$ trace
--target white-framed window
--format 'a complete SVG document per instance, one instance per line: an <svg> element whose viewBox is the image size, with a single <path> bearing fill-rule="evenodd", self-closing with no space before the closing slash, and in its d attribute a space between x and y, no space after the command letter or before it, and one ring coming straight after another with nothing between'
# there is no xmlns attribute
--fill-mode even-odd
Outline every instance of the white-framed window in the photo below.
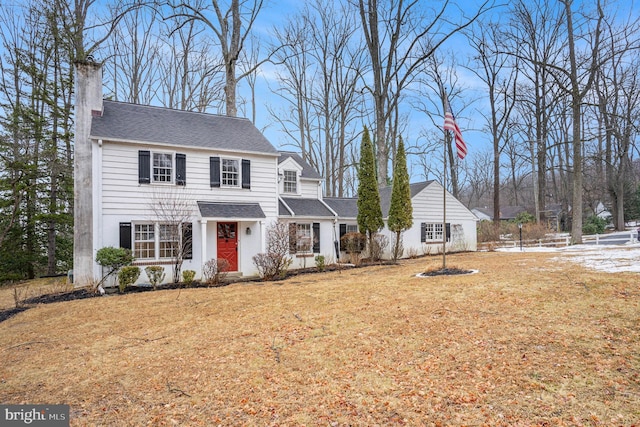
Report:
<svg viewBox="0 0 640 427"><path fill-rule="evenodd" d="M238 159L231 159L223 158L221 166L221 182L222 186L229 187L238 187L240 182L239 180L240 172L240 167Z"/></svg>
<svg viewBox="0 0 640 427"><path fill-rule="evenodd" d="M357 233L358 231L358 225L354 224L346 224L346 233Z"/></svg>
<svg viewBox="0 0 640 427"><path fill-rule="evenodd" d="M152 155L152 179L154 183L171 183L173 178L173 153L153 152Z"/></svg>
<svg viewBox="0 0 640 427"><path fill-rule="evenodd" d="M165 184L186 185L186 174L187 170L186 161L186 154L182 153L168 152L153 152L149 150L138 150L138 184Z"/></svg>
<svg viewBox="0 0 640 427"><path fill-rule="evenodd" d="M172 258L178 254L180 239L179 228L177 224L159 224L159 258Z"/></svg>
<svg viewBox="0 0 640 427"><path fill-rule="evenodd" d="M305 256L315 253L320 253L320 223L314 223L289 223L289 253Z"/></svg>
<svg viewBox="0 0 640 427"><path fill-rule="evenodd" d="M155 259L155 224L152 223L148 224L135 224L134 233L134 237L133 254L136 259Z"/></svg>
<svg viewBox="0 0 640 427"><path fill-rule="evenodd" d="M163 224L162 223L138 223L133 226L133 243L132 247L134 257L138 260L153 260L172 259L180 255L180 249L182 249L182 255L183 259L191 259L191 246L192 232L191 223L175 224ZM181 244L185 246L180 247Z"/></svg>
<svg viewBox="0 0 640 427"><path fill-rule="evenodd" d="M297 223L296 226L296 253L311 253L313 249L313 241L312 228L310 223Z"/></svg>
<svg viewBox="0 0 640 427"><path fill-rule="evenodd" d="M283 193L297 194L297 172L294 170L284 170L283 175Z"/></svg>
<svg viewBox="0 0 640 427"><path fill-rule="evenodd" d="M443 223L424 223L424 241L434 241L443 242Z"/></svg>

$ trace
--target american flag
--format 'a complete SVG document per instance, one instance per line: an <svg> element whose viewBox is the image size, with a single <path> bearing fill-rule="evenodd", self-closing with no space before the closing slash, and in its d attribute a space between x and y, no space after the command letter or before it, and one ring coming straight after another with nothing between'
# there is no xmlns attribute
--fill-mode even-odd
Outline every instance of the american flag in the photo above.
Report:
<svg viewBox="0 0 640 427"><path fill-rule="evenodd" d="M451 111L449 104L447 100L446 105L444 127L444 131L448 130L453 132L454 134L457 152L457 154L460 159L464 159L467 153L467 147L464 141L460 130Z"/></svg>

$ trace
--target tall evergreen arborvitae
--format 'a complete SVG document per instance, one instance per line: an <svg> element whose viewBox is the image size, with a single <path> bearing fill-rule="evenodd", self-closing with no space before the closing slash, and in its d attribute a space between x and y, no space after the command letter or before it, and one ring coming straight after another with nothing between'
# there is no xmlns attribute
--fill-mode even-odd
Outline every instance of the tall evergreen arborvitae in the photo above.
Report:
<svg viewBox="0 0 640 427"><path fill-rule="evenodd" d="M390 207L388 215L388 228L396 234L393 250L393 257L396 261L402 254L402 233L413 225L413 211L411 201L411 193L409 181L409 176L406 163L406 156L402 137L400 137L398 143L397 152L394 165L392 190Z"/></svg>
<svg viewBox="0 0 640 427"><path fill-rule="evenodd" d="M372 144L367 127L365 125L361 146L360 161L358 171L358 198L357 202L358 212L357 221L360 232L368 235L370 253L373 255L373 237L384 225L375 170L375 158Z"/></svg>

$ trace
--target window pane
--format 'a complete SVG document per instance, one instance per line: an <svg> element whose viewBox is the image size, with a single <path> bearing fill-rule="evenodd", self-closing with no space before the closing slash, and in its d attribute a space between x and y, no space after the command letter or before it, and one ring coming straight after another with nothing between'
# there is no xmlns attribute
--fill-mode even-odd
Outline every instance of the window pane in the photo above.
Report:
<svg viewBox="0 0 640 427"><path fill-rule="evenodd" d="M134 241L134 257L140 259L155 258L155 229L154 224L135 224Z"/></svg>
<svg viewBox="0 0 640 427"><path fill-rule="evenodd" d="M166 153L153 153L153 178L154 182L171 182L172 176L172 154Z"/></svg>
<svg viewBox="0 0 640 427"><path fill-rule="evenodd" d="M425 241L443 241L443 223L425 223Z"/></svg>
<svg viewBox="0 0 640 427"><path fill-rule="evenodd" d="M222 159L222 182L221 182L223 186L231 186L235 187L239 186L239 164L238 160L228 159Z"/></svg>
<svg viewBox="0 0 640 427"><path fill-rule="evenodd" d="M312 234L311 229L311 224L297 224L297 252L311 252L313 248Z"/></svg>
<svg viewBox="0 0 640 427"><path fill-rule="evenodd" d="M284 184L283 191L286 193L297 193L297 175L296 171L292 171L284 170Z"/></svg>
<svg viewBox="0 0 640 427"><path fill-rule="evenodd" d="M178 255L179 233L179 229L177 225L173 224L161 224L159 227L159 258L172 258Z"/></svg>

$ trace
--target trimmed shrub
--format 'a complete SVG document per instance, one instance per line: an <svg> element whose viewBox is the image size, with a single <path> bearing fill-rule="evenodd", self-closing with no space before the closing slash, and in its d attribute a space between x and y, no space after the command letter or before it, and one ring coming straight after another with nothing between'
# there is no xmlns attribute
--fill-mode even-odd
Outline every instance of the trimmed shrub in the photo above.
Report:
<svg viewBox="0 0 640 427"><path fill-rule="evenodd" d="M191 286L194 280L196 272L193 270L184 270L182 273L183 281L186 286Z"/></svg>
<svg viewBox="0 0 640 427"><path fill-rule="evenodd" d="M126 289L128 287L134 284L138 278L140 274L140 268L137 266L123 266L118 273L119 289L122 294Z"/></svg>
<svg viewBox="0 0 640 427"><path fill-rule="evenodd" d="M145 268L145 272L147 275L154 289L156 289L157 285L161 283L165 279L164 267L160 266L149 266Z"/></svg>
<svg viewBox="0 0 640 427"><path fill-rule="evenodd" d="M315 257L315 261L316 267L320 272L324 271L326 266L325 263L325 257L322 255L318 255Z"/></svg>
<svg viewBox="0 0 640 427"><path fill-rule="evenodd" d="M129 249L110 247L105 247L98 250L96 254L96 262L104 268L108 269L107 273L102 278L95 288L100 288L109 276L116 274L121 267L131 265L134 259L133 255Z"/></svg>

